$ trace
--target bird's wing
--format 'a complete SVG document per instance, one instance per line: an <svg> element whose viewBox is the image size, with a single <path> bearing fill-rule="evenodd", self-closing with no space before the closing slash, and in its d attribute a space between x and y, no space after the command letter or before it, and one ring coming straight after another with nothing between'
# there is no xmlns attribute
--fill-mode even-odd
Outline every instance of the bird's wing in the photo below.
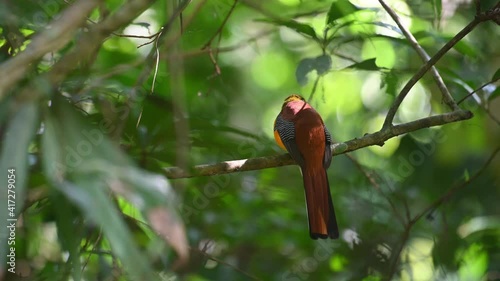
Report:
<svg viewBox="0 0 500 281"><path fill-rule="evenodd" d="M274 130L277 131L286 149L294 160L302 167L305 165L304 159L297 146L295 138L295 126L293 122L285 119L280 116L278 116L276 120Z"/></svg>
<svg viewBox="0 0 500 281"><path fill-rule="evenodd" d="M324 159L323 164L325 169L329 167L331 163L332 157L331 145L332 143L332 138L330 133L326 127L327 126L324 127L325 133L325 143L326 141Z"/></svg>

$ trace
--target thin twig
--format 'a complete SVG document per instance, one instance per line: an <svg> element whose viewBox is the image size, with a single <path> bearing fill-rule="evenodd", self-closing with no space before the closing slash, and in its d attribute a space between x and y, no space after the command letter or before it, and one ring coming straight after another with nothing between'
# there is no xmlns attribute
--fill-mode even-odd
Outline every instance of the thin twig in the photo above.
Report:
<svg viewBox="0 0 500 281"><path fill-rule="evenodd" d="M169 37L164 44L164 48L167 49L172 45L176 43L179 40L183 33L183 29L190 25L191 23L195 18L201 10L201 9L207 1L208 0L200 0L194 8L192 13L186 20L182 20L182 26L181 30L177 33Z"/></svg>
<svg viewBox="0 0 500 281"><path fill-rule="evenodd" d="M334 149L332 155L337 155L345 153L369 146L376 145L382 146L384 142L393 137L421 129L469 119L474 115L469 111L461 110L453 112L424 118L407 123L401 124L388 128L384 128L377 132L370 134L366 134L360 138L356 138L340 144L336 147L345 147L342 151ZM220 163L201 165L196 166L189 170L184 170L178 167L169 167L163 169L165 176L171 179L182 178L187 178L199 176L206 176L263 169L296 164L291 158L289 154L278 155L237 160L220 162Z"/></svg>
<svg viewBox="0 0 500 281"><path fill-rule="evenodd" d="M321 77L318 73L318 76L317 76L313 85L313 89L312 87L311 93L308 100L310 103L313 99L313 97L316 91L317 87L318 84L320 79L321 79Z"/></svg>
<svg viewBox="0 0 500 281"><path fill-rule="evenodd" d="M473 91L464 97L459 101L456 103L458 104L462 103L464 101L468 98L481 90L488 85L500 80L500 77L489 82L485 83L478 88Z"/></svg>
<svg viewBox="0 0 500 281"><path fill-rule="evenodd" d="M225 52L229 52L242 48L249 46L249 43L255 42L256 41L275 32L277 30L273 28L273 29L263 31L252 37L234 45L230 46L223 47L213 48L198 49L184 52L180 55L186 58L193 57L206 54L211 52L220 53Z"/></svg>
<svg viewBox="0 0 500 281"><path fill-rule="evenodd" d="M223 21L216 31L203 47L200 49L204 49L209 47L214 39L221 33L229 18L233 12L238 2L238 0L234 0L234 1L231 7Z"/></svg>
<svg viewBox="0 0 500 281"><path fill-rule="evenodd" d="M379 0L379 2L395 22L404 35L407 39L410 44L415 50L424 63L426 63L429 61L430 57L427 53L419 44L416 39L413 35L401 22L398 15L386 4L384 0ZM437 85L441 92L443 99L444 103L453 111L460 109L453 99L441 76L434 65L430 68L430 72L434 79Z"/></svg>
<svg viewBox="0 0 500 281"><path fill-rule="evenodd" d="M405 229L403 233L401 238L401 242L399 246L395 251L391 253L391 260L392 258L391 264L389 268L389 273L386 278L382 279L385 280L389 280L387 281L393 280L393 278L396 273L400 258L402 250L403 250L410 236L410 232L413 225L412 224L408 224Z"/></svg>

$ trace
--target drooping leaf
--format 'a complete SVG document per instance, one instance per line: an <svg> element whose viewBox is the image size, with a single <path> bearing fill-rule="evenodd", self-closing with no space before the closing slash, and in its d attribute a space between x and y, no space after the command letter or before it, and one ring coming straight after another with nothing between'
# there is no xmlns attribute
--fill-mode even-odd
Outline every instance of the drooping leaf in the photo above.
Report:
<svg viewBox="0 0 500 281"><path fill-rule="evenodd" d="M312 70L313 70L313 65L314 59L309 58L305 58L300 61L296 69L295 73L297 82L302 86L306 85L308 82L307 74Z"/></svg>
<svg viewBox="0 0 500 281"><path fill-rule="evenodd" d="M360 10L361 9L354 5L349 1L347 0L340 0L333 2L328 12L326 21L327 25L331 24L336 20L340 18L344 17Z"/></svg>
<svg viewBox="0 0 500 281"><path fill-rule="evenodd" d="M315 58L314 63L314 67L317 71L319 76L320 75L324 74L327 72L331 69L332 61L330 56L325 54Z"/></svg>
<svg viewBox="0 0 500 281"><path fill-rule="evenodd" d="M313 38L314 39L318 39L317 35L313 28L309 25L295 21L296 20L274 20L264 19L262 20L257 20L259 21L272 23L279 26L284 26L294 30L299 33Z"/></svg>
<svg viewBox="0 0 500 281"><path fill-rule="evenodd" d="M306 58L301 60L298 65L296 71L296 78L298 83L303 86L309 82L307 76L311 71L316 70L318 75L323 75L331 69L331 63L332 63L330 55L321 55L314 58Z"/></svg>
<svg viewBox="0 0 500 281"><path fill-rule="evenodd" d="M172 219L158 226L158 221L151 221L152 226L158 233L161 228L169 228L176 229L176 240L168 240L162 236L175 250L187 248L187 241L177 237L185 235L184 227L175 210L175 196L166 179L162 176L145 172L133 166L123 153L108 140L104 131L94 127L86 126L72 108L63 101L57 101L53 102L52 111L46 115L46 130L43 137L44 165L46 176L50 178L53 185L77 206L85 215L102 228L106 238L110 241L114 253L123 262L125 270L131 275L135 274L142 279L147 278L153 278L145 256L139 251L134 242L130 232L108 194L110 189L114 194L122 196L134 204L148 218L152 210L162 209ZM184 262L187 258L186 251L178 253L179 259ZM134 262L140 259L145 262ZM98 215L106 212L106 216Z"/></svg>

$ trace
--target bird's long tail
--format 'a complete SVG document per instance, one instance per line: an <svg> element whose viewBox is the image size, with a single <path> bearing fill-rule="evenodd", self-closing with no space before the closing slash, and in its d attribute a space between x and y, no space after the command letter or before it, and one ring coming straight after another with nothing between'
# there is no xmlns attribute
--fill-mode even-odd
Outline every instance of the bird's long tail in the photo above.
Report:
<svg viewBox="0 0 500 281"><path fill-rule="evenodd" d="M309 222L309 229L311 238L314 239L320 238L325 239L329 237L335 239L339 237L339 233L333 203L331 197L328 179L326 171L323 167L316 169L302 169L304 184L306 198L306 202Z"/></svg>

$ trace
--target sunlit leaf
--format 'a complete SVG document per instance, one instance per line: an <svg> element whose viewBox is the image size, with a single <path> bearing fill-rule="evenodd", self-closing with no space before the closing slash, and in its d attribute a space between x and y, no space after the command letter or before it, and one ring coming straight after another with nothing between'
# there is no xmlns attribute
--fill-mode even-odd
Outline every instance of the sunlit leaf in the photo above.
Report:
<svg viewBox="0 0 500 281"><path fill-rule="evenodd" d="M386 93L390 95L391 96L396 96L398 88L399 82L399 76L393 71L389 71L387 72L383 72L382 74L381 87L386 86Z"/></svg>
<svg viewBox="0 0 500 281"><path fill-rule="evenodd" d="M331 24L338 19L344 17L353 13L360 10L360 9L347 0L337 0L339 1L334 1L331 5L329 10L327 14L327 18L326 22L328 25Z"/></svg>

